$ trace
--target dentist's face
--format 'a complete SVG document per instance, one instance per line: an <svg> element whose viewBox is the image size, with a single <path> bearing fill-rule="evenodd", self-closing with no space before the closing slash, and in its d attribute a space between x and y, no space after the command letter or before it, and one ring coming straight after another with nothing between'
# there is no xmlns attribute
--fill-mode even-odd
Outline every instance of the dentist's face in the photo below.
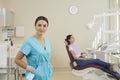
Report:
<svg viewBox="0 0 120 80"><path fill-rule="evenodd" d="M40 20L36 23L35 28L37 35L43 35L46 31L48 27L48 25L46 21L44 20Z"/></svg>

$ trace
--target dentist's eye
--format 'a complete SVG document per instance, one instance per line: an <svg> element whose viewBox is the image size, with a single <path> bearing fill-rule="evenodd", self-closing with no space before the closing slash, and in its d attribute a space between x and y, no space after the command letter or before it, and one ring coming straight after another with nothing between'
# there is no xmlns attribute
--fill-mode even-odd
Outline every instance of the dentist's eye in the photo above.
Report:
<svg viewBox="0 0 120 80"><path fill-rule="evenodd" d="M47 25L43 25L43 27L47 27Z"/></svg>
<svg viewBox="0 0 120 80"><path fill-rule="evenodd" d="M39 24L37 25L40 27L43 25Z"/></svg>

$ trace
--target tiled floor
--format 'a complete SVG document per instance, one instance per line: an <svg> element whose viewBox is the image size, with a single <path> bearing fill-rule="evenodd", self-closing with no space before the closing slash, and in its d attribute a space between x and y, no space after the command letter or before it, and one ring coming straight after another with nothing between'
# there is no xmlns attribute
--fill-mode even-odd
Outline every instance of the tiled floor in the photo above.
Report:
<svg viewBox="0 0 120 80"><path fill-rule="evenodd" d="M70 69L56 69L54 70L53 77L52 77L52 80L84 80L82 77L79 76L79 77L72 74L72 73ZM95 77L94 77L94 80L102 80ZM88 75L89 77L93 77L93 76L90 75L90 76ZM26 80L24 78L22 80ZM114 80L114 79L110 79L110 80ZM106 78L105 80L107 80ZM89 79L86 79L89 80ZM86 75L85 76L86 76ZM102 79L103 80L103 79Z"/></svg>
<svg viewBox="0 0 120 80"><path fill-rule="evenodd" d="M67 69L55 69L53 73L53 75L52 80L82 80L82 77L77 77L71 73L71 70ZM26 80L24 78L21 80Z"/></svg>
<svg viewBox="0 0 120 80"><path fill-rule="evenodd" d="M74 75L72 73L70 69L55 69L53 75L52 80L82 80L82 77L77 77Z"/></svg>

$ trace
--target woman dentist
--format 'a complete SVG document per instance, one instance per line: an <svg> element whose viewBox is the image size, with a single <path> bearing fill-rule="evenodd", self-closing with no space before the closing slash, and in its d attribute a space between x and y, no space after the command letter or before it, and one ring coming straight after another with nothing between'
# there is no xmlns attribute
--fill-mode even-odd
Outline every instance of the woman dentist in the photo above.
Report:
<svg viewBox="0 0 120 80"><path fill-rule="evenodd" d="M45 32L47 31L49 23L47 18L43 16L40 16L36 18L35 25L36 34L30 37L24 41L18 53L17 54L16 59L15 57L15 62L16 64L24 69L26 69L26 80L50 80L53 72L52 68L50 64L51 52L51 48L50 43L48 39L44 37ZM26 57L27 61L27 63L26 63L23 61L22 60L24 56Z"/></svg>

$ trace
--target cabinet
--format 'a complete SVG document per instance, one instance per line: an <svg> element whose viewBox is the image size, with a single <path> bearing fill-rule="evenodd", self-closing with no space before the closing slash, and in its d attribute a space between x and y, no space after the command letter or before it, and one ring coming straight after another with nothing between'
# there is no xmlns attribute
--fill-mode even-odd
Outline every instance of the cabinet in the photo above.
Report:
<svg viewBox="0 0 120 80"><path fill-rule="evenodd" d="M1 50L0 55L0 74L3 74L8 73L8 72L7 68L9 67L9 63L8 60L9 62L8 57L9 52L8 49L9 43L7 42L0 42L0 52ZM0 75L0 80L8 80L8 75ZM4 70L4 68L5 68L5 69Z"/></svg>
<svg viewBox="0 0 120 80"><path fill-rule="evenodd" d="M10 78L12 78L12 80L15 80L17 79L18 80L16 76L17 72L16 74L17 68L15 64L13 67L12 63L12 59L11 50L10 42L8 41L6 42L0 42L0 80L11 80ZM13 76L14 74L14 78Z"/></svg>

